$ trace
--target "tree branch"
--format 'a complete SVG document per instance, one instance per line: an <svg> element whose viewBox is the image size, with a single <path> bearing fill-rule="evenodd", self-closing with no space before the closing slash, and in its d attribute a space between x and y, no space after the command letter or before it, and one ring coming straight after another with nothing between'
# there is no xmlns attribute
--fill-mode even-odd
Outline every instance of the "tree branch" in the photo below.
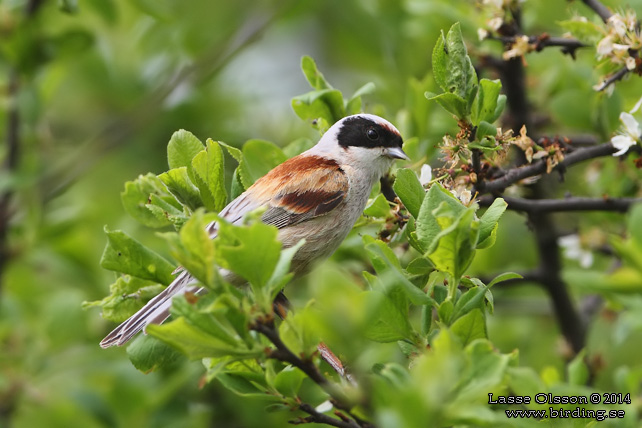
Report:
<svg viewBox="0 0 642 428"><path fill-rule="evenodd" d="M557 212L584 211L606 211L627 212L635 203L642 203L642 198L612 198L608 197L600 198L576 197L570 197L562 199L527 199L502 196L508 205L508 209L534 214L542 213ZM489 206L495 198L486 196L480 199L480 206Z"/></svg>
<svg viewBox="0 0 642 428"><path fill-rule="evenodd" d="M584 4L585 4L590 8L597 14L599 15L602 20L606 23L612 15L611 11L603 4L598 0L582 0Z"/></svg>
<svg viewBox="0 0 642 428"><path fill-rule="evenodd" d="M546 33L539 35L534 35L528 36L528 43L534 46L534 51L539 52L548 47L558 47L562 48L562 52L570 54L575 59L575 51L580 48L588 47L589 46L576 39L561 37L551 37ZM514 36L489 36L489 40L495 40L500 41L505 44L511 44L515 42L518 37L523 37L520 35L516 35Z"/></svg>
<svg viewBox="0 0 642 428"><path fill-rule="evenodd" d="M625 66L607 78L602 81L601 85L594 89L599 92L605 90L609 86L614 83L624 78L628 74L630 70Z"/></svg>
<svg viewBox="0 0 642 428"><path fill-rule="evenodd" d="M290 364L304 372L307 376L324 390L331 398L336 408L346 411L354 420L350 420L350 425L346 425L354 428L365 427L371 427L370 424L357 418L350 413L351 405L349 399L333 384L325 377L321 373L311 359L302 359L292 353L282 341L274 324L274 320L256 320L249 328L258 332L265 336L276 348L269 353L268 357Z"/></svg>
<svg viewBox="0 0 642 428"><path fill-rule="evenodd" d="M501 192L511 185L526 178L544 174L547 166L545 158L531 164L510 169L500 178L486 182L485 189L485 193L496 193ZM555 167L552 171L563 171L568 167L574 164L587 160L612 155L616 150L609 141L595 146L578 149L565 156L564 160Z"/></svg>
<svg viewBox="0 0 642 428"><path fill-rule="evenodd" d="M308 417L299 419L299 420L290 421L289 423L294 425L310 423L321 423L340 428L351 428L355 426L349 422L352 421L345 421L341 419L337 419L322 413L317 412L315 408L310 405L306 403L302 403L298 408L311 416Z"/></svg>

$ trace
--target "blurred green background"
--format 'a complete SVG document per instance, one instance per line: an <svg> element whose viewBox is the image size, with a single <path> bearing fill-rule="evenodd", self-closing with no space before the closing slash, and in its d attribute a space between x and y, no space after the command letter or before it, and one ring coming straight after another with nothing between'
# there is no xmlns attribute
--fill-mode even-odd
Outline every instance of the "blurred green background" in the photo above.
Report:
<svg viewBox="0 0 642 428"><path fill-rule="evenodd" d="M478 41L476 31L486 20L474 13L475 1L418 0L290 1L66 0L0 1L0 131L7 142L12 114L18 112L19 162L15 168L0 170L0 192L11 193L10 222L0 281L0 427L241 427L282 426L292 415L263 412L263 405L234 397L214 383L200 388L201 363L182 361L171 371L143 375L131 366L123 349L100 350L98 342L112 327L96 310L82 311L82 301L102 299L114 276L97 265L106 241L102 226L123 230L160 252L164 250L152 232L142 230L122 209L119 196L124 182L144 173L166 171L166 145L174 130L185 128L203 140L209 137L238 147L249 138L263 138L284 146L298 137L318 138L314 131L291 112L290 98L309 90L298 66L303 55L313 56L329 81L348 94L372 80L378 91L365 99L365 111L380 113L399 125L406 137L418 136L434 163L434 148L445 132L457 132L454 122L422 96L425 90L434 90L430 72L431 51L439 32L460 20L473 59L482 52L500 53L500 46ZM623 91L608 98L589 91L601 72L593 67L594 51L588 49L574 62L553 50L528 56L528 82L533 108L550 117L545 127L555 133L587 133L605 140L616 128L619 111L630 108L642 90L636 79L624 83ZM567 356L545 293L535 286L496 290L496 315L490 319L490 338L503 353L519 347L522 363L544 371L549 365L561 369ZM636 361L642 337L639 320L620 321L603 310L590 325L589 347L599 351L607 370L598 374L597 385L609 390L613 367ZM536 264L531 237L522 217L511 213L501 221L497 246L480 254L473 269L480 276L508 270L523 271ZM591 15L581 3L550 0L524 3L524 25L532 34L564 32L555 23L577 12ZM623 232L622 215L560 216L560 225L570 231L595 228L603 234ZM347 242L340 255L360 258L349 250L361 241ZM573 183L573 190L587 187L581 172ZM597 256L596 265L606 271L608 263ZM11 150L3 142L0 157L6 158ZM627 2L642 11L642 0Z"/></svg>

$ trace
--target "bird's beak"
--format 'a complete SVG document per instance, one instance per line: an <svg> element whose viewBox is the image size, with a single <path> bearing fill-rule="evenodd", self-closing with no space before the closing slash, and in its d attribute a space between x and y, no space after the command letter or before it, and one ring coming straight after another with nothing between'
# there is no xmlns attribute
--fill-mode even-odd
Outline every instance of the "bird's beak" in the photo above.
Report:
<svg viewBox="0 0 642 428"><path fill-rule="evenodd" d="M390 158L395 159L400 159L409 161L410 159L403 150L399 147L391 147L386 149L385 155Z"/></svg>

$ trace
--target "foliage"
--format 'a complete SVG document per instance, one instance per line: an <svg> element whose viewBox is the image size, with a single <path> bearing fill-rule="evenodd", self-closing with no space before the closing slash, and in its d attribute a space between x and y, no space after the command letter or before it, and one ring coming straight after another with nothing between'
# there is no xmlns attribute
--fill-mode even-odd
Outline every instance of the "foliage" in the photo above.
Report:
<svg viewBox="0 0 642 428"><path fill-rule="evenodd" d="M636 1L593 10L597 2L510 1L402 2L324 2L309 5L238 2L216 5L198 1L187 8L179 2L92 2L19 2L3 5L1 71L6 89L0 120L8 144L1 150L0 197L0 426L211 426L284 426L287 420L344 426L529 426L546 422L508 418L507 410L577 409L573 404L489 404L489 396L622 394L622 403L581 405L585 410L623 410L626 416L599 422L608 426L638 426L640 410L641 252L639 149L638 98L641 87ZM387 117L401 129L412 163L393 170L381 190L394 190L398 199L391 203L375 188L362 218L334 257L306 278L291 281L287 266L296 248L282 249L275 230L250 216L242 227L221 223L218 237L211 241L204 229L218 211L274 166L306 149L338 118L364 110ZM99 338L170 283L177 264L189 270L210 292L174 299L171 320L139 336L124 352L99 350ZM294 307L285 320L275 318L271 301L283 285ZM219 278L217 265L238 272L250 286L234 288ZM555 426L593 426L596 417L546 420ZM312 90L306 92L286 73L301 59L301 69ZM80 312L81 301L102 309L103 322L95 310ZM425 178L425 164L431 164L434 177ZM287 81L286 96L273 88ZM269 141L291 141L282 147Z"/></svg>

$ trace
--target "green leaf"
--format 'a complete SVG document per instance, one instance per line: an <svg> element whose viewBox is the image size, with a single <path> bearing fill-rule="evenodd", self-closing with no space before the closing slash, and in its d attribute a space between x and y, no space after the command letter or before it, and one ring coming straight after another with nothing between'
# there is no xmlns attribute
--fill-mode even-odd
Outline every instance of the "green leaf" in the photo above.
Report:
<svg viewBox="0 0 642 428"><path fill-rule="evenodd" d="M229 356L241 358L259 358L263 353L263 348L253 349L249 349L239 346L231 346L198 328L188 323L185 318L179 318L173 321L165 323L161 325L151 324L146 327L147 333L152 336L177 349L191 359L197 359L211 357L222 357Z"/></svg>
<svg viewBox="0 0 642 428"><path fill-rule="evenodd" d="M244 144L242 152L243 156L239 166L239 174L243 187L246 189L251 186L254 182L269 172L273 168L287 160L287 158L281 149L274 144L268 141L254 139L248 141Z"/></svg>
<svg viewBox="0 0 642 428"><path fill-rule="evenodd" d="M168 144L167 148L168 164L170 169L174 169L183 167L187 168L190 179L194 180L192 169L192 159L200 152L204 149L202 142L190 132L182 129L173 134Z"/></svg>
<svg viewBox="0 0 642 428"><path fill-rule="evenodd" d="M480 219L479 232L479 239L477 245L478 249L488 248L494 244L496 239L496 232L498 225L499 218L503 215L507 207L507 203L501 198L496 198Z"/></svg>
<svg viewBox="0 0 642 428"><path fill-rule="evenodd" d="M314 91L292 98L292 107L296 114L302 119L306 121L313 121L322 119L324 123L317 123L317 129L323 132L331 125L342 118L346 115L342 93L335 89L326 89L322 90Z"/></svg>
<svg viewBox="0 0 642 428"><path fill-rule="evenodd" d="M443 109L452 114L460 119L464 119L467 115L467 105L466 101L460 96L456 94L446 92L438 95L428 92L427 91L425 95L428 100L437 102Z"/></svg>
<svg viewBox="0 0 642 428"><path fill-rule="evenodd" d="M105 226L104 230L107 236L108 242L100 261L100 265L105 269L127 274L167 285L173 281L173 277L172 272L176 267L156 253L121 231L109 231Z"/></svg>
<svg viewBox="0 0 642 428"><path fill-rule="evenodd" d="M590 375L588 368L585 362L586 354L585 350L580 351L567 366L568 376L568 382L573 385L586 385Z"/></svg>
<svg viewBox="0 0 642 428"><path fill-rule="evenodd" d="M375 84L371 82L368 82L356 91L346 104L346 115L351 115L359 113L362 111L362 96L364 95L373 93L375 90Z"/></svg>
<svg viewBox="0 0 642 428"><path fill-rule="evenodd" d="M475 244L478 238L478 221L474 219L474 208L469 208L451 223L449 216L438 217L438 220L443 228L436 238L437 246L433 252L428 255L430 259L439 270L450 273L457 282L462 276L472 261L475 251Z"/></svg>
<svg viewBox="0 0 642 428"><path fill-rule="evenodd" d="M487 287L489 288L498 283L504 281L511 279L520 278L522 278L522 275L512 272L507 272L498 275L489 283Z"/></svg>
<svg viewBox="0 0 642 428"><path fill-rule="evenodd" d="M228 325L224 316L216 316L216 310L212 308L206 308L202 310L197 307L199 302L195 304L189 303L183 294L182 296L174 297L172 301L171 314L177 317L184 317L187 322L214 337L231 346L235 346L239 345L240 341L234 329ZM219 314L224 311L218 309Z"/></svg>
<svg viewBox="0 0 642 428"><path fill-rule="evenodd" d="M479 83L479 89L472 105L471 116L472 125L479 126L482 121L490 123L494 122L498 117L496 114L499 94L502 86L500 80L495 80L481 79ZM492 134L492 135L496 135L496 131Z"/></svg>
<svg viewBox="0 0 642 428"><path fill-rule="evenodd" d="M316 63L311 57L307 56L303 56L301 60L301 68L307 80L313 89L318 90L328 89L332 89L332 87L327 81L324 77L322 73L318 69Z"/></svg>
<svg viewBox="0 0 642 428"><path fill-rule="evenodd" d="M458 299L453 312L453 319L456 319L471 312L472 310L477 309L484 310L484 297L488 289L488 286L483 285L472 288L467 291Z"/></svg>
<svg viewBox="0 0 642 428"><path fill-rule="evenodd" d="M397 169L395 181L393 185L393 189L410 214L414 217L418 219L420 208L425 197L426 193L415 172L406 168Z"/></svg>
<svg viewBox="0 0 642 428"><path fill-rule="evenodd" d="M236 199L239 196L246 190L242 182L241 177L241 169L237 167L234 172L231 187L231 195L230 195L232 200Z"/></svg>
<svg viewBox="0 0 642 428"><path fill-rule="evenodd" d="M414 259L407 265L406 270L409 274L416 275L424 275L428 274L434 270L434 266L427 258L423 257L418 257Z"/></svg>
<svg viewBox="0 0 642 428"><path fill-rule="evenodd" d="M305 244L305 240L302 239L295 245L281 251L279 259L269 280L266 287L266 291L269 301L273 301L279 291L283 289L286 284L291 280L293 274L289 273L292 259L300 248Z"/></svg>
<svg viewBox="0 0 642 428"><path fill-rule="evenodd" d="M476 132L476 139L483 143L484 137L495 137L497 134L497 127L490 123L485 121L481 121L478 126ZM488 150L488 148L482 146L481 148ZM469 148L473 148L472 145L468 145ZM495 151L495 146L491 148ZM493 139L489 141L494 141Z"/></svg>
<svg viewBox="0 0 642 428"><path fill-rule="evenodd" d="M470 111L472 100L477 90L477 76L471 61L468 56L466 47L463 40L459 23L455 23L450 29L445 37L442 33L434 48L432 58L433 74L437 83L444 92L456 95L461 99L465 101L465 114L458 117L466 117Z"/></svg>
<svg viewBox="0 0 642 428"><path fill-rule="evenodd" d="M300 370L292 366L287 366L277 374L274 380L274 387L283 395L287 397L296 397L303 381L307 376Z"/></svg>
<svg viewBox="0 0 642 428"><path fill-rule="evenodd" d="M169 233L159 234L169 243L171 255L186 269L197 279L203 284L210 287L214 287L218 277L218 272L215 264L214 245L205 227L211 222L215 220L216 216L212 214L208 215L204 214L203 210L196 210L192 216L184 225L178 233Z"/></svg>
<svg viewBox="0 0 642 428"><path fill-rule="evenodd" d="M453 211L453 215L457 215L465 209L461 202L450 193L442 187L439 183L435 183L429 190L423 200L417 216L416 226L417 238L421 243L422 247L426 249L432 249L436 246L435 239L441 230L433 211L439 207L442 202L446 203Z"/></svg>
<svg viewBox="0 0 642 428"><path fill-rule="evenodd" d="M453 311L454 311L454 306L451 299L444 300L438 307L437 313L440 320L447 325L451 323Z"/></svg>
<svg viewBox="0 0 642 428"><path fill-rule="evenodd" d="M192 210L196 210L198 208L203 206L203 202L200 195L199 190L193 183L192 179L189 176L189 169L186 167L179 167L168 171L159 175L159 179L164 183L175 198Z"/></svg>
<svg viewBox="0 0 642 428"><path fill-rule="evenodd" d="M150 196L156 196L179 210L182 210L181 204L168 192L166 187L160 179L153 174L150 173L144 176L139 176L136 180L126 182L124 191L121 194L121 201L126 212L134 219L146 226L154 228L159 228L171 225L171 221L167 218L157 216L149 210L147 205L150 201Z"/></svg>
<svg viewBox="0 0 642 428"><path fill-rule="evenodd" d="M367 216L373 217L384 218L388 217L391 213L390 206L384 195L380 193L374 199L370 200L365 208L363 213Z"/></svg>
<svg viewBox="0 0 642 428"><path fill-rule="evenodd" d="M206 150L199 152L192 160L192 165L194 172L195 183L199 190L200 195L205 207L211 211L219 212L227 205L227 194L225 186L225 170L223 153L220 145L208 138L207 143Z"/></svg>
<svg viewBox="0 0 642 428"><path fill-rule="evenodd" d="M169 220L174 225L177 230L181 228L182 226L188 219L183 210L176 208L173 204L174 202L180 205L176 199L173 196L164 198L152 193L149 198L149 203L144 206L160 220Z"/></svg>
<svg viewBox="0 0 642 428"><path fill-rule="evenodd" d="M366 325L365 335L368 339L379 342L393 342L401 340L412 340L414 335L413 330L408 319L408 307L401 308L396 304L386 295L377 291L368 291L363 293L362 297L365 299Z"/></svg>
<svg viewBox="0 0 642 428"><path fill-rule="evenodd" d="M399 261L390 248L383 242L372 238L368 236L364 236L365 248L380 279L386 288L395 288L399 287L411 302L416 305L432 304L433 300L425 293L408 280L402 272Z"/></svg>
<svg viewBox="0 0 642 428"><path fill-rule="evenodd" d="M120 323L124 321L144 305L148 301L162 291L164 287L149 281L127 275L123 275L118 278L115 283L110 285L110 295L99 301L87 302L83 302L83 308L98 307L102 308L102 317L111 321Z"/></svg>
<svg viewBox="0 0 642 428"><path fill-rule="evenodd" d="M461 340L464 345L466 345L477 339L482 339L487 338L485 318L483 312L477 308L459 318L451 325L450 330Z"/></svg>
<svg viewBox="0 0 642 428"><path fill-rule="evenodd" d="M168 345L157 339L147 335L139 335L127 348L127 354L134 367L145 374L162 369L167 369L175 367L180 360L182 355Z"/></svg>
<svg viewBox="0 0 642 428"><path fill-rule="evenodd" d="M218 238L216 242L217 260L221 266L232 271L249 281L253 288L262 288L268 283L280 259L281 242L277 239L278 229L260 222L256 222L248 226L241 227L220 222Z"/></svg>

